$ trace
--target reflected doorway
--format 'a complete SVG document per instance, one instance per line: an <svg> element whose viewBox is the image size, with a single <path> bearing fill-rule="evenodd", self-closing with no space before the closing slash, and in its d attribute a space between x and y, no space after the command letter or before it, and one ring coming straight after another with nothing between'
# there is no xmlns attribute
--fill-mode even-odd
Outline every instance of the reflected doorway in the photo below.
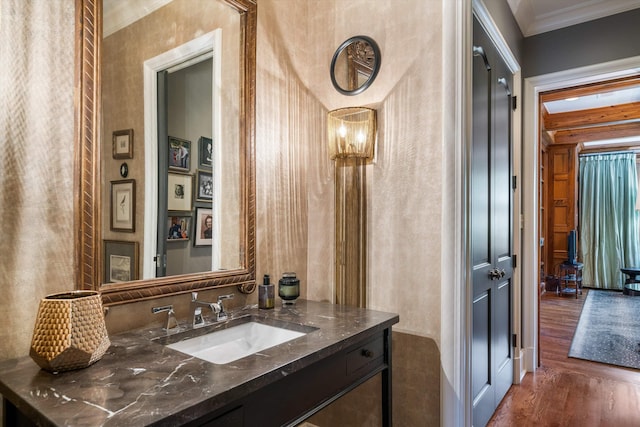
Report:
<svg viewBox="0 0 640 427"><path fill-rule="evenodd" d="M221 65L219 56L214 53L220 51L220 33L216 30L149 60L144 63L145 85L145 154L145 248L155 248L154 254L145 254L143 260L143 279L220 270L221 247L219 214L220 180L220 108L219 82Z"/></svg>

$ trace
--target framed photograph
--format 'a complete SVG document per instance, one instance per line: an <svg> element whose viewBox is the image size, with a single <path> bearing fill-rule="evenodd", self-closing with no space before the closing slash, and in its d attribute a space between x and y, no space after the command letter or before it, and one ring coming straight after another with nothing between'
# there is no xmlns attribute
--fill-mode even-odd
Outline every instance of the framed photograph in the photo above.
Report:
<svg viewBox="0 0 640 427"><path fill-rule="evenodd" d="M126 282L139 279L138 274L138 242L133 242L110 240L104 240L103 262L104 268L104 283L113 283Z"/></svg>
<svg viewBox="0 0 640 427"><path fill-rule="evenodd" d="M173 215L169 214L168 220L167 235L167 241L175 242L176 241L188 241L190 236L191 216L179 215Z"/></svg>
<svg viewBox="0 0 640 427"><path fill-rule="evenodd" d="M170 169L188 172L190 171L191 143L190 141L184 140L170 136L169 137L169 167Z"/></svg>
<svg viewBox="0 0 640 427"><path fill-rule="evenodd" d="M193 180L193 176L188 174L168 173L167 205L169 211L191 211L192 203L192 197L193 191L192 186Z"/></svg>
<svg viewBox="0 0 640 427"><path fill-rule="evenodd" d="M213 143L211 138L204 137L200 137L198 143L199 163L199 167L212 168L213 160Z"/></svg>
<svg viewBox="0 0 640 427"><path fill-rule="evenodd" d="M196 213L194 237L194 246L211 246L213 237L213 223L212 208L196 208Z"/></svg>
<svg viewBox="0 0 640 427"><path fill-rule="evenodd" d="M114 131L112 135L112 155L114 159L129 159L133 158L133 129L122 130Z"/></svg>
<svg viewBox="0 0 640 427"><path fill-rule="evenodd" d="M196 176L197 187L197 191L196 200L199 201L208 202L212 201L213 197L213 181L212 172L206 171L198 170Z"/></svg>
<svg viewBox="0 0 640 427"><path fill-rule="evenodd" d="M136 203L135 186L135 180L131 179L127 180L111 181L111 199L110 222L110 227L111 231L130 232L135 232L135 207Z"/></svg>

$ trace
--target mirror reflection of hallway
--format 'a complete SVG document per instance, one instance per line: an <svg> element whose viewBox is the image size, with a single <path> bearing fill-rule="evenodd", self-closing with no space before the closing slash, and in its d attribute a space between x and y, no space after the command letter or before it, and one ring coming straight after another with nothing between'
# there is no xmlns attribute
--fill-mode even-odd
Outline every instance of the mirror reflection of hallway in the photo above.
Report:
<svg viewBox="0 0 640 427"><path fill-rule="evenodd" d="M213 199L215 186L212 172L213 136L213 61L210 57L198 62L178 65L158 74L158 206L157 215L158 221L157 254L161 254L163 262L157 263L157 277L194 273L216 269L213 256L212 236L220 234L213 232ZM203 227L208 227L208 244L196 245L196 239L202 243ZM209 222L203 222L202 212L208 213ZM184 203L173 206L170 202L175 199Z"/></svg>

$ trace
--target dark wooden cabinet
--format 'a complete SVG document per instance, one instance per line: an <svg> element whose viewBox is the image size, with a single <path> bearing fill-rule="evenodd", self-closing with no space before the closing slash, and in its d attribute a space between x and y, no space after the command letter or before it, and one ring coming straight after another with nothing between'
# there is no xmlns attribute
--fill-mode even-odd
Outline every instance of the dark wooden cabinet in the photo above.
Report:
<svg viewBox="0 0 640 427"><path fill-rule="evenodd" d="M333 355L292 374L284 376L278 381L262 388L223 409L187 425L192 426L222 427L231 426L259 426L263 427L294 426L302 422L342 396L374 376L381 373L383 381L381 393L383 413L383 426L392 426L391 405L391 329L385 329L379 334L368 338Z"/></svg>

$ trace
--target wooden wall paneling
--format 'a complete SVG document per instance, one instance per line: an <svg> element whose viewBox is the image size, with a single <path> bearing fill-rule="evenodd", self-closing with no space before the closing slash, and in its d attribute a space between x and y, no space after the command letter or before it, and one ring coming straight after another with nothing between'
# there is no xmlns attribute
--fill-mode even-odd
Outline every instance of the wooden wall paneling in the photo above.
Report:
<svg viewBox="0 0 640 427"><path fill-rule="evenodd" d="M549 150L549 163L548 186L549 190L548 205L551 209L546 230L550 241L545 244L546 255L551 272L555 272L559 264L566 260L568 256L567 245L567 238L569 231L577 228L577 181L578 177L577 156L578 148L574 145L550 145Z"/></svg>
<svg viewBox="0 0 640 427"><path fill-rule="evenodd" d="M545 276L551 273L546 251L548 236L548 216L550 211L547 207L548 189L548 154L546 146L542 145L540 146L539 182L539 266L541 286L541 291L545 290L543 287Z"/></svg>
<svg viewBox="0 0 640 427"><path fill-rule="evenodd" d="M611 128L615 129L619 122L634 120L640 117L640 102L632 102L632 103L596 108L552 114L544 117L544 127L546 131L565 130L574 130L588 126L605 125ZM588 132L588 128L583 130Z"/></svg>

